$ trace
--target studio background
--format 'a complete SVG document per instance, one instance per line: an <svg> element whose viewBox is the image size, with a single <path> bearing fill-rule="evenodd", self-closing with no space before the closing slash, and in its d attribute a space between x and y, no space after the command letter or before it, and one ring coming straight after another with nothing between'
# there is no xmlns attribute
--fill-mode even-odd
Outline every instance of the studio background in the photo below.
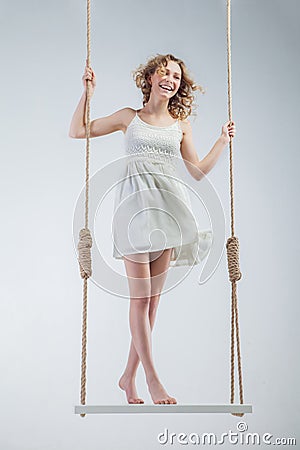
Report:
<svg viewBox="0 0 300 450"><path fill-rule="evenodd" d="M73 241L72 224L75 205L84 182L85 141L68 138L70 121L83 90L82 79L86 56L86 1L41 2L29 0L3 3L1 19L1 130L2 255L1 262L1 421L0 448L6 450L159 449L157 435L167 429L173 433L234 432L240 419L247 423L249 432L270 433L277 437L299 437L299 325L298 279L299 245L298 175L299 161L299 5L297 1L257 0L232 1L232 52L233 116L237 127L234 148L236 234L240 242L240 263L243 276L238 285L240 331L245 403L253 403L253 413L240 418L221 414L173 415L74 416L74 405L79 404L80 380L82 287ZM141 108L142 99L130 72L154 53L171 53L184 60L197 82L206 88L206 95L197 95L197 118L192 120L194 139L199 157L203 158L217 139L227 118L226 0L159 1L92 1L92 65L97 77L97 87L91 103L91 119L107 115L122 107ZM196 266L178 286L162 297L153 334L154 358L163 384L179 403L229 403L230 371L230 286L225 252L212 279L200 287L197 283L200 267ZM125 395L116 384L126 364L130 339L128 320L128 300L113 296L89 283L87 404L125 404ZM106 164L123 155L123 134L118 132L91 140L91 175ZM229 154L226 148L213 170L208 175L222 201L227 221L226 236L230 235ZM145 384L144 373L140 365L137 376L138 393L148 405L152 403ZM111 257L112 270L124 271L123 263ZM107 242L107 255L111 254L111 243Z"/></svg>

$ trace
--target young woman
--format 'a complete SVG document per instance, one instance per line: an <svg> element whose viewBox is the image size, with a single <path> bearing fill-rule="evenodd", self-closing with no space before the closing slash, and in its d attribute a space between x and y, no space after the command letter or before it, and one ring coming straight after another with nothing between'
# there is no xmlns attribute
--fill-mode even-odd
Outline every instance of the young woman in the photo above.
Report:
<svg viewBox="0 0 300 450"><path fill-rule="evenodd" d="M177 181L167 175L174 175L174 162L179 155L183 158L188 170L195 179L199 180L213 168L221 154L235 134L235 123L226 122L222 127L220 136L204 159L199 160L193 141L191 124L186 118L191 114L194 99L193 91L202 88L194 83L183 61L170 54L164 55L157 54L134 71L134 80L143 93L143 107L136 111L129 107L123 108L108 116L93 120L90 124L90 137L102 136L120 130L125 134L127 152L131 159L128 163L127 178L116 199L117 207L125 197L130 200L122 219L116 221L114 232L115 239L113 256L124 260L130 292L129 322L132 336L127 365L119 381L119 387L126 392L128 403L145 403L138 396L135 384L136 373L140 360L143 366L150 395L154 404L177 404L176 399L168 394L161 383L153 361L152 352L151 335L164 282L170 265L193 265L199 262L197 251L199 244L212 237L194 228L192 237L193 223L185 208L190 205L186 192ZM134 243L130 242L124 232L127 228L129 217L124 220L127 210L132 216L132 206L139 212L144 208L146 199L148 207L153 202L166 211L170 208L171 214L185 219L181 221L184 240L180 241L175 232L172 220L165 219L159 214L140 214L135 228ZM86 67L83 77L84 91L71 121L69 136L78 139L86 137L86 100L87 80L91 80L91 95L96 88L96 75L91 67ZM162 249L153 238L154 244L149 252L149 236L154 224L154 229L159 228L158 223L164 233L166 241ZM145 186L158 188L158 194L152 196L146 194L129 196L140 193ZM209 248L209 244L204 251L200 252L200 259L204 258ZM174 195L174 201L170 201L170 194Z"/></svg>

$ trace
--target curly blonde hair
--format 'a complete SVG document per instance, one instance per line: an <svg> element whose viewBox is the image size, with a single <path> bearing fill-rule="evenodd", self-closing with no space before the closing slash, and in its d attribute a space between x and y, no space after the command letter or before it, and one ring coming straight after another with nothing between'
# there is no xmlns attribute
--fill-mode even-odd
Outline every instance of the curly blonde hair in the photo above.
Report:
<svg viewBox="0 0 300 450"><path fill-rule="evenodd" d="M168 108L170 114L173 118L183 120L193 113L195 107L193 91L198 90L203 94L206 92L202 86L195 84L184 62L180 59L171 54L161 55L163 54L157 54L149 58L146 64L140 64L133 72L132 70L133 77L137 87L141 89L143 94L143 107L149 101L151 89L151 85L149 82L149 77L157 71L160 75L164 75L166 72L165 68L169 61L174 61L181 67L181 79L180 86L176 94L169 99Z"/></svg>

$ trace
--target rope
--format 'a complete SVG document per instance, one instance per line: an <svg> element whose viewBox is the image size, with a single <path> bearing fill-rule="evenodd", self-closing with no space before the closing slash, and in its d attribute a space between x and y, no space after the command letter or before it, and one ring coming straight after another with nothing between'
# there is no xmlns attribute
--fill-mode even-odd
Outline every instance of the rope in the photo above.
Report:
<svg viewBox="0 0 300 450"><path fill-rule="evenodd" d="M242 372L241 360L240 343L238 317L237 290L237 286L236 282L241 279L242 275L239 266L239 243L238 239L234 234L234 201L233 178L233 144L231 136L229 143L230 149L230 187L231 209L231 237L229 237L226 244L229 279L232 284L231 301L231 393L230 400L231 404L234 403L234 392L235 352L234 346L236 337L238 364L239 390L240 404L243 404L243 395ZM228 112L230 124L232 121L232 104L231 81L231 0L227 0L227 48L228 82ZM231 414L240 417L244 415L243 413L233 413Z"/></svg>
<svg viewBox="0 0 300 450"><path fill-rule="evenodd" d="M82 324L82 340L81 363L81 392L80 396L82 405L86 405L86 384L87 380L86 373L87 366L86 362L87 358L87 302L88 298L87 293L87 279L92 275L91 264L91 254L92 240L90 230L88 229L89 197L89 169L90 147L90 85L91 81L87 80L86 119L86 161L85 184L85 227L79 233L79 238L78 249L79 255L78 259L80 268L80 276L84 279L83 286L83 301ZM90 41L90 0L87 0L87 58L86 62L88 67L90 66ZM86 414L80 414L83 418Z"/></svg>

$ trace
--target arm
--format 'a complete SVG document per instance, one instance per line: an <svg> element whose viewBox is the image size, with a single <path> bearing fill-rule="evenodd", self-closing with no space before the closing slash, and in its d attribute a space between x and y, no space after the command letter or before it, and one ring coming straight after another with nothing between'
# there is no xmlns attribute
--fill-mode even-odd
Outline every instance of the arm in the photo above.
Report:
<svg viewBox="0 0 300 450"><path fill-rule="evenodd" d="M87 93L88 92L84 91L76 108L72 118L69 130L69 137L74 138L81 138L85 137L86 112L86 103Z"/></svg>
<svg viewBox="0 0 300 450"><path fill-rule="evenodd" d="M90 122L90 138L106 135L119 130L126 131L126 124L128 121L128 112L132 110L129 108L124 108L119 110L108 116L103 117L95 119ZM81 98L73 116L70 127L69 134L70 138L82 139L86 138L86 114L85 110L86 102L86 93L84 93Z"/></svg>
<svg viewBox="0 0 300 450"><path fill-rule="evenodd" d="M86 127L87 119L86 115L87 91L87 80L91 80L90 87L92 96L96 86L96 76L92 68L86 66L84 75L83 76L84 91L73 115L70 126L69 133L69 137L79 139L86 138ZM124 108L108 116L90 121L90 137L102 136L119 130L125 131L128 119L130 108Z"/></svg>
<svg viewBox="0 0 300 450"><path fill-rule="evenodd" d="M217 140L208 154L200 161L193 142L191 123L188 121L183 121L183 139L181 145L181 153L188 170L193 177L194 178L199 181L203 178L203 174L205 175L214 167L222 152L229 142L229 136L234 136L235 130L235 126L233 125L229 128L229 122L226 122L222 128L222 134ZM198 169L200 169L200 173Z"/></svg>

